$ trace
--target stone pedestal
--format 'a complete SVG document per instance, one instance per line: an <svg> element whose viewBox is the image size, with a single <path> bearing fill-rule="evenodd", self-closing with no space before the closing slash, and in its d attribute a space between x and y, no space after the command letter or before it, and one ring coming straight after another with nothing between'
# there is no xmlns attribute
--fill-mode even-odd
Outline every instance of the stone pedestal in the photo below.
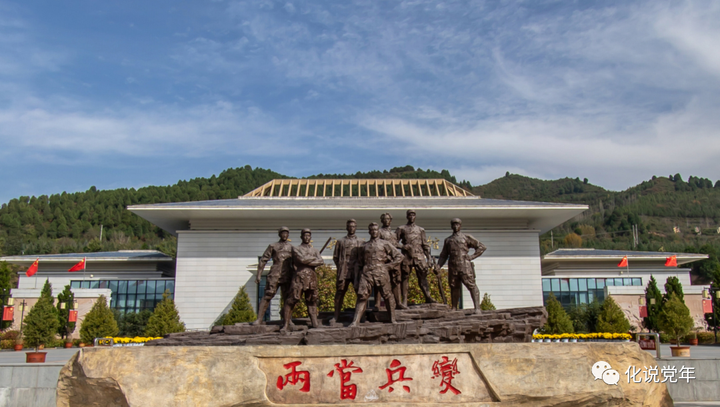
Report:
<svg viewBox="0 0 720 407"><path fill-rule="evenodd" d="M413 405L494 406L672 406L665 384L628 381L624 373L630 367L654 366L658 363L635 343L503 343L497 344L463 343L453 344L275 346L182 346L127 348L97 348L80 350L61 371L57 397L58 406L259 406L282 405L313 406L364 404L407 406ZM609 384L593 376L593 366L599 361L605 362L621 376L618 384Z"/></svg>

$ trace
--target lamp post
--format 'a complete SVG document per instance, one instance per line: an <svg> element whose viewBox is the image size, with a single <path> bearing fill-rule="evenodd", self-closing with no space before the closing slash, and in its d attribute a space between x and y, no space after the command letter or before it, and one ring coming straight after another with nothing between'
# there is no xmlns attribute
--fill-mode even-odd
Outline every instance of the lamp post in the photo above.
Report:
<svg viewBox="0 0 720 407"><path fill-rule="evenodd" d="M78 305L78 301L74 300L70 309L68 309L68 314L66 319L65 317L65 339L66 343L68 342L70 333L69 332L69 327L71 311L77 309ZM68 304L65 302L61 302L60 305L60 309L65 310Z"/></svg>
<svg viewBox="0 0 720 407"><path fill-rule="evenodd" d="M712 318L714 335L714 340L716 344L718 343L717 334L718 322L716 317L715 308L715 300L720 300L720 289L716 288L711 285L710 287L703 290L703 298L712 300L711 301Z"/></svg>

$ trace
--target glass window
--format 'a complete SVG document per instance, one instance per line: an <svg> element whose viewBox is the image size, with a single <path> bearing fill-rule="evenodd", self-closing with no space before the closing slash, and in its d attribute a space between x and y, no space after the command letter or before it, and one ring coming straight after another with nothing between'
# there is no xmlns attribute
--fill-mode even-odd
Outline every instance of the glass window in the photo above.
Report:
<svg viewBox="0 0 720 407"><path fill-rule="evenodd" d="M568 292L569 290L569 279L560 279L560 291L563 292Z"/></svg>
<svg viewBox="0 0 720 407"><path fill-rule="evenodd" d="M80 282L78 281L72 281L71 284L71 288L80 288Z"/></svg>
<svg viewBox="0 0 720 407"><path fill-rule="evenodd" d="M146 295L144 294L137 294L136 299L136 307L145 307L145 303Z"/></svg>
<svg viewBox="0 0 720 407"><path fill-rule="evenodd" d="M147 288L147 293L150 294L155 292L155 287L156 281L154 280L149 280L146 282Z"/></svg>
<svg viewBox="0 0 720 407"><path fill-rule="evenodd" d="M98 289L99 287L99 281L95 280L90 282L90 288L94 289Z"/></svg>
<svg viewBox="0 0 720 407"><path fill-rule="evenodd" d="M147 281L138 281L137 284L137 293L140 294L144 294L146 293L146 289Z"/></svg>
<svg viewBox="0 0 720 407"><path fill-rule="evenodd" d="M119 295L118 298L118 303L117 308L122 309L124 309L126 306L126 295Z"/></svg>
<svg viewBox="0 0 720 407"><path fill-rule="evenodd" d="M621 278L616 278L614 279L615 283L614 285L617 286L622 286L623 284L623 279Z"/></svg>
<svg viewBox="0 0 720 407"><path fill-rule="evenodd" d="M578 287L579 291L587 291L587 281L583 278L578 278Z"/></svg>
<svg viewBox="0 0 720 407"><path fill-rule="evenodd" d="M118 281L110 281L108 285L108 287L112 292L114 296L118 291Z"/></svg>
<svg viewBox="0 0 720 407"><path fill-rule="evenodd" d="M640 278L633 278L632 281L632 285L635 286L642 286L642 279Z"/></svg>
<svg viewBox="0 0 720 407"><path fill-rule="evenodd" d="M547 292L551 291L551 286L550 279L544 278L542 281L543 292Z"/></svg>
<svg viewBox="0 0 720 407"><path fill-rule="evenodd" d="M626 286L631 286L632 284L632 279L630 278L624 278L623 281L623 285Z"/></svg>
<svg viewBox="0 0 720 407"><path fill-rule="evenodd" d="M570 279L570 291L578 291L578 280L576 279Z"/></svg>
<svg viewBox="0 0 720 407"><path fill-rule="evenodd" d="M581 292L579 295L580 299L580 303L583 304L587 304L588 302L588 293L586 292Z"/></svg>
<svg viewBox="0 0 720 407"><path fill-rule="evenodd" d="M163 295L161 294L155 294L155 300L158 302L162 301L163 297Z"/></svg>
<svg viewBox="0 0 720 407"><path fill-rule="evenodd" d="M595 297L595 292L593 291L589 291L588 294L588 303L592 303L594 301Z"/></svg>
<svg viewBox="0 0 720 407"><path fill-rule="evenodd" d="M127 281L119 281L118 284L118 292L119 294L123 294L127 293Z"/></svg>
<svg viewBox="0 0 720 407"><path fill-rule="evenodd" d="M81 286L81 288L85 288L86 289L90 288L90 281L82 281Z"/></svg>
<svg viewBox="0 0 720 407"><path fill-rule="evenodd" d="M603 289L605 286L605 279L596 279L596 288L599 289Z"/></svg>
<svg viewBox="0 0 720 407"><path fill-rule="evenodd" d="M615 284L614 279L606 279L605 284L607 286L614 286Z"/></svg>
<svg viewBox="0 0 720 407"><path fill-rule="evenodd" d="M556 293L560 291L560 283L559 279L551 279L552 291Z"/></svg>
<svg viewBox="0 0 720 407"><path fill-rule="evenodd" d="M99 283L99 288L108 288L108 281L106 280L100 280Z"/></svg>
<svg viewBox="0 0 720 407"><path fill-rule="evenodd" d="M587 279L587 289L595 289L596 287L595 283L595 279L594 278L591 278Z"/></svg>
<svg viewBox="0 0 720 407"><path fill-rule="evenodd" d="M135 303L136 297L137 296L133 294L129 294L128 296L127 294L126 306L129 308L133 308L137 305Z"/></svg>
<svg viewBox="0 0 720 407"><path fill-rule="evenodd" d="M170 280L166 280L168 281L165 281L165 289L170 291L174 299L174 281Z"/></svg>
<svg viewBox="0 0 720 407"><path fill-rule="evenodd" d="M165 281L156 281L156 288L155 293L157 294L161 294L164 292L165 288Z"/></svg>
<svg viewBox="0 0 720 407"><path fill-rule="evenodd" d="M128 285L127 292L129 294L136 294L137 292L137 281L133 281L135 280L131 281L128 281Z"/></svg>

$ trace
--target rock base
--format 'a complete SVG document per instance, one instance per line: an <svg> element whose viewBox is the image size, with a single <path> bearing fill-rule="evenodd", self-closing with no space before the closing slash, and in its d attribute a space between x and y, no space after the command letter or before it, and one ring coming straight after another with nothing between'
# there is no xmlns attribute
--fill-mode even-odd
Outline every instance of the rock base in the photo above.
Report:
<svg viewBox="0 0 720 407"><path fill-rule="evenodd" d="M485 311L478 315L472 310L452 310L445 304L424 304L411 306L406 310L396 310L397 324L391 324L386 311L370 311L366 313L366 321L353 328L348 327L353 317L353 312L342 312L338 322L332 320L332 313L322 313L318 316L323 325L317 328L309 328L309 319L293 319L295 326L292 332L280 333L280 321L257 326L244 323L227 326L216 326L209 332L194 332L171 334L163 339L149 342L145 346L234 346L257 345L318 345L341 344L393 344L470 343L515 343L530 342L534 330L544 325L547 315L544 307L534 307Z"/></svg>
<svg viewBox="0 0 720 407"><path fill-rule="evenodd" d="M94 406L144 406L165 407L188 406L275 406L279 405L314 406L370 404L397 406L433 406L437 405L501 407L620 406L673 406L665 383L646 382L636 383L623 373L630 366L655 366L659 363L635 343L560 343L396 345L294 346L87 348L80 350L60 372L56 402L59 407ZM609 384L595 377L592 366L600 361L619 372L620 381Z"/></svg>

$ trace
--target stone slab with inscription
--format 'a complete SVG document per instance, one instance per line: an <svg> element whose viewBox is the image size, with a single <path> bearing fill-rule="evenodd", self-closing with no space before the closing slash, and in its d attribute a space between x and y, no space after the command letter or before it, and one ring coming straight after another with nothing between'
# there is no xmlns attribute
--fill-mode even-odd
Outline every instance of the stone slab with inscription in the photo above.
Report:
<svg viewBox="0 0 720 407"><path fill-rule="evenodd" d="M322 327L308 330L309 319L295 319L295 331L281 334L278 320L267 325L253 326L246 323L215 327L209 332L192 332L171 334L163 339L149 342L145 346L214 346L279 345L371 344L398 343L406 344L437 343L491 343L530 342L534 330L544 325L547 315L544 307L532 307L486 311L476 316L473 310L452 310L445 304L411 305L408 310L396 310L397 324L390 324L386 311L367 311L366 321L353 328L347 326L352 320L352 312L345 312L340 315L339 322L331 322L332 313L321 313Z"/></svg>
<svg viewBox="0 0 720 407"><path fill-rule="evenodd" d="M650 366L658 363L651 356L632 343L536 343L364 345L183 347L97 348L80 350L61 371L57 391L57 407L89 406L270 406L274 405L313 406L368 404L396 406L436 405L461 406L672 406L665 383L627 381L623 379L615 386L594 378L592 370L596 362L603 361L621 373L629 366Z"/></svg>

